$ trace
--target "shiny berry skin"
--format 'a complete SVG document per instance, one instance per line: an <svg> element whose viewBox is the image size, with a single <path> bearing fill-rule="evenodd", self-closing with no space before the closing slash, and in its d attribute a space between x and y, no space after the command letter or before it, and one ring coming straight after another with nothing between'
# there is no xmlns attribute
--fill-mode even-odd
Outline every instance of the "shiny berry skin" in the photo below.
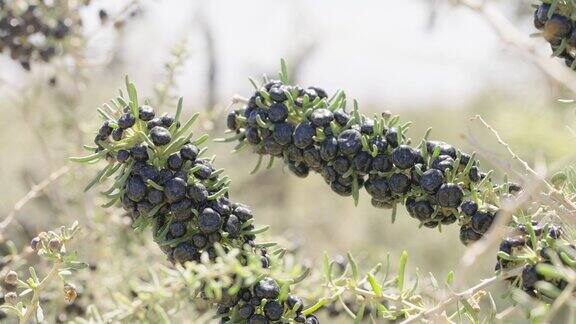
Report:
<svg viewBox="0 0 576 324"><path fill-rule="evenodd" d="M98 131L98 135L102 137L103 138L110 136L113 130L108 121L105 121Z"/></svg>
<svg viewBox="0 0 576 324"><path fill-rule="evenodd" d="M131 113L127 113L123 115L118 119L118 126L122 129L126 129L131 127L135 124L136 120L133 114Z"/></svg>
<svg viewBox="0 0 576 324"><path fill-rule="evenodd" d="M303 149L307 147L313 143L313 138L315 135L315 130L311 124L307 122L302 122L296 126L293 136L295 146L301 149Z"/></svg>
<svg viewBox="0 0 576 324"><path fill-rule="evenodd" d="M183 164L183 161L179 153L174 153L170 155L167 160L167 164L168 168L174 171L179 171Z"/></svg>
<svg viewBox="0 0 576 324"><path fill-rule="evenodd" d="M116 158L118 162L123 163L127 162L130 157L130 152L126 150L122 149L118 151L117 154Z"/></svg>
<svg viewBox="0 0 576 324"><path fill-rule="evenodd" d="M360 132L354 129L348 129L339 134L338 139L338 144L340 152L345 155L353 155L359 152L362 146L361 141L361 136Z"/></svg>
<svg viewBox="0 0 576 324"><path fill-rule="evenodd" d="M170 202L175 202L181 199L185 196L187 190L186 183L183 179L179 178L174 178L167 181L164 187L164 193L169 203Z"/></svg>
<svg viewBox="0 0 576 324"><path fill-rule="evenodd" d="M425 200L421 200L414 203L412 209L415 218L421 221L425 221L430 220L434 212L434 208L431 206L429 202Z"/></svg>
<svg viewBox="0 0 576 324"><path fill-rule="evenodd" d="M118 141L122 140L123 133L123 129L121 128L117 128L113 130L111 134L113 140Z"/></svg>
<svg viewBox="0 0 576 324"><path fill-rule="evenodd" d="M468 216L472 216L473 215L477 212L478 208L478 204L475 202L471 200L464 200L460 206L460 207L463 213Z"/></svg>
<svg viewBox="0 0 576 324"><path fill-rule="evenodd" d="M165 128L164 127L156 126L150 130L150 136L153 143L157 146L163 146L169 144L171 140L171 135L169 131Z"/></svg>
<svg viewBox="0 0 576 324"><path fill-rule="evenodd" d="M143 121L148 121L152 120L155 116L155 113L153 108L147 105L144 105L139 107L139 119Z"/></svg>
<svg viewBox="0 0 576 324"><path fill-rule="evenodd" d="M374 198L378 200L384 200L388 198L391 194L390 189L388 182L385 178L381 177L370 179L366 182L365 187L367 192Z"/></svg>
<svg viewBox="0 0 576 324"><path fill-rule="evenodd" d="M261 298L265 298L269 300L272 300L277 298L280 292L280 288L276 281L272 278L266 277L258 282L254 287L254 292L256 297Z"/></svg>
<svg viewBox="0 0 576 324"><path fill-rule="evenodd" d="M338 152L338 143L336 138L332 136L329 136L324 139L320 146L320 153L322 160L326 161L330 161L332 160L337 156Z"/></svg>
<svg viewBox="0 0 576 324"><path fill-rule="evenodd" d="M373 158L372 164L372 168L376 171L381 172L388 172L392 170L393 166L392 161L390 156L385 154L378 154L377 156Z"/></svg>
<svg viewBox="0 0 576 324"><path fill-rule="evenodd" d="M330 122L334 120L334 116L332 112L331 111L327 109L321 108L322 109L317 109L313 111L310 117L310 119L313 125L317 127L322 127L329 126Z"/></svg>
<svg viewBox="0 0 576 324"><path fill-rule="evenodd" d="M389 181L389 185L392 192L398 194L404 194L410 191L411 183L410 178L404 174L402 173L395 173L390 177Z"/></svg>
<svg viewBox="0 0 576 324"><path fill-rule="evenodd" d="M213 233L219 230L222 224L222 220L220 215L217 212L210 208L205 208L198 217L198 227L201 232L207 234Z"/></svg>
<svg viewBox="0 0 576 324"><path fill-rule="evenodd" d="M147 122L147 128L150 129L151 129L157 126L161 126L164 127L164 126L161 119L159 118L153 118L153 119Z"/></svg>
<svg viewBox="0 0 576 324"><path fill-rule="evenodd" d="M304 304L301 298L297 296L291 294L287 296L286 303L286 304L290 310L294 310L296 314L298 314L303 310Z"/></svg>
<svg viewBox="0 0 576 324"><path fill-rule="evenodd" d="M294 132L294 128L291 124L283 122L274 125L274 129L272 134L272 138L279 144L283 146L290 144L292 141L292 137Z"/></svg>
<svg viewBox="0 0 576 324"><path fill-rule="evenodd" d="M180 154L183 159L191 161L195 161L198 156L199 152L199 151L198 147L190 143L185 145L180 149Z"/></svg>
<svg viewBox="0 0 576 324"><path fill-rule="evenodd" d="M141 177L137 176L132 176L128 178L126 185L126 193L130 200L137 202L141 200L145 197L147 189L146 185Z"/></svg>
<svg viewBox="0 0 576 324"><path fill-rule="evenodd" d="M392 156L391 154L393 164L401 170L405 170L411 168L416 162L416 155L413 148L409 146L405 145L400 145L392 150Z"/></svg>
<svg viewBox="0 0 576 324"><path fill-rule="evenodd" d="M446 143L438 141L430 141L426 142L426 149L428 153L428 154L432 155L438 146L440 155L445 155L449 156L453 159L456 159L457 154L456 153L456 149L452 146Z"/></svg>
<svg viewBox="0 0 576 324"><path fill-rule="evenodd" d="M268 116L271 122L276 123L282 122L286 120L288 116L289 112L288 109L285 104L281 103L273 103L269 108L268 112Z"/></svg>
<svg viewBox="0 0 576 324"><path fill-rule="evenodd" d="M241 229L241 223L239 219L234 215L230 215L228 218L224 227L224 230L228 233L230 238L235 238L239 236Z"/></svg>
<svg viewBox="0 0 576 324"><path fill-rule="evenodd" d="M398 134L396 128L390 128L386 133L385 138L390 147L395 148L399 145L398 140Z"/></svg>
<svg viewBox="0 0 576 324"><path fill-rule="evenodd" d="M264 313L267 318L272 321L275 321L280 319L284 310L283 306L278 301L274 300L266 303L264 307Z"/></svg>
<svg viewBox="0 0 576 324"><path fill-rule="evenodd" d="M459 185L452 183L446 183L441 186L436 194L436 198L440 206L444 207L457 208L461 204L464 194L462 189Z"/></svg>
<svg viewBox="0 0 576 324"><path fill-rule="evenodd" d="M348 159L343 156L339 156L334 159L333 164L334 169L337 173L342 175L343 174L347 172L350 167L350 163Z"/></svg>
<svg viewBox="0 0 576 324"><path fill-rule="evenodd" d="M368 153L362 151L357 154L354 157L352 161L353 165L356 170L357 171L362 174L366 174L370 171L372 163L372 156Z"/></svg>
<svg viewBox="0 0 576 324"><path fill-rule="evenodd" d="M140 161L147 161L149 158L147 147L146 145L139 145L131 148L130 151L131 155L135 160Z"/></svg>
<svg viewBox="0 0 576 324"><path fill-rule="evenodd" d="M274 88L270 89L269 94L272 100L278 103L281 103L287 100L286 94L284 92L284 88L282 87L272 87Z"/></svg>
<svg viewBox="0 0 576 324"><path fill-rule="evenodd" d="M161 115L160 119L164 127L169 128L175 122L175 118L166 114L162 116Z"/></svg>
<svg viewBox="0 0 576 324"><path fill-rule="evenodd" d="M443 172L447 170L451 170L454 168L454 164L455 162L453 158L447 155L441 155L432 161L432 163L431 167L435 169L437 169Z"/></svg>
<svg viewBox="0 0 576 324"><path fill-rule="evenodd" d="M471 226L473 230L479 234L485 234L489 229L493 222L494 218L494 217L491 213L484 211L478 211L472 216L471 221Z"/></svg>
<svg viewBox="0 0 576 324"><path fill-rule="evenodd" d="M341 109L336 109L333 114L335 121L341 126L345 126L349 121L351 117L350 116L350 115L343 110Z"/></svg>

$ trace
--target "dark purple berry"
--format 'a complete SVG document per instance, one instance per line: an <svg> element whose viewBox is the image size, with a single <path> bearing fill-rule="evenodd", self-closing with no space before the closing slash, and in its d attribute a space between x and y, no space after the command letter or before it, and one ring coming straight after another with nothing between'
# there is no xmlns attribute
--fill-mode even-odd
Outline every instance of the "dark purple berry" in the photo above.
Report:
<svg viewBox="0 0 576 324"><path fill-rule="evenodd" d="M338 144L340 152L345 155L353 155L360 151L362 146L361 141L361 136L360 132L354 129L348 129L339 134L338 139Z"/></svg>
<svg viewBox="0 0 576 324"><path fill-rule="evenodd" d="M446 183L441 186L436 194L436 198L439 205L443 207L456 208L461 204L464 194L462 189L459 185L452 183Z"/></svg>
<svg viewBox="0 0 576 324"><path fill-rule="evenodd" d="M222 220L220 216L217 212L210 208L205 208L199 216L198 219L198 227L201 232L207 234L215 232L220 229L222 224Z"/></svg>

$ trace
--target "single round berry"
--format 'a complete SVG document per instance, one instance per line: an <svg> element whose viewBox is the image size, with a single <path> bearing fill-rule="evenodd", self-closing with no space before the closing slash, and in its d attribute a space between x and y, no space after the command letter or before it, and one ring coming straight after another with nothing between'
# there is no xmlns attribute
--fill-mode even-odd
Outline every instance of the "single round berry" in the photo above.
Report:
<svg viewBox="0 0 576 324"><path fill-rule="evenodd" d="M372 168L376 171L381 172L388 172L392 170L393 166L392 161L389 155L383 154L378 154L377 156L373 158L372 164Z"/></svg>
<svg viewBox="0 0 576 324"><path fill-rule="evenodd" d="M264 307L264 313L267 318L272 321L276 321L280 319L283 313L284 309L282 305L278 301L274 300L266 303Z"/></svg>
<svg viewBox="0 0 576 324"><path fill-rule="evenodd" d="M147 105L144 105L139 107L139 119L146 122L151 120L155 117L155 113L153 108L152 107Z"/></svg>
<svg viewBox="0 0 576 324"><path fill-rule="evenodd" d="M420 186L426 193L431 194L435 194L444 182L444 177L443 173L439 170L435 169L429 169L422 174L419 181Z"/></svg>
<svg viewBox="0 0 576 324"><path fill-rule="evenodd" d="M288 307L288 309L292 310L297 314L298 314L303 310L304 304L301 298L295 295L289 294L286 300L286 304Z"/></svg>
<svg viewBox="0 0 576 324"><path fill-rule="evenodd" d="M198 156L199 152L199 151L198 147L190 143L185 145L180 149L180 154L183 159L191 161L195 161Z"/></svg>
<svg viewBox="0 0 576 324"><path fill-rule="evenodd" d="M122 129L127 129L131 127L135 124L136 120L133 114L131 113L127 113L123 115L118 119L118 126Z"/></svg>
<svg viewBox="0 0 576 324"><path fill-rule="evenodd" d="M404 145L400 145L392 150L392 161L395 166L402 170L410 169L416 162L416 155L414 151L410 146Z"/></svg>
<svg viewBox="0 0 576 324"><path fill-rule="evenodd" d="M441 184L441 186L436 194L436 198L439 205L443 207L456 208L461 204L464 194L463 190L459 185L452 183Z"/></svg>
<svg viewBox="0 0 576 324"><path fill-rule="evenodd" d="M230 238L235 238L239 236L241 229L241 223L237 216L233 215L230 215L227 220L224 229L229 235Z"/></svg>
<svg viewBox="0 0 576 324"><path fill-rule="evenodd" d="M390 188L393 193L399 194L403 194L407 193L410 189L411 185L411 181L409 177L402 173L394 173L390 178L389 182Z"/></svg>
<svg viewBox="0 0 576 324"><path fill-rule="evenodd" d="M272 278L266 277L258 282L254 287L254 292L256 296L261 299L265 298L269 300L272 300L277 298L280 292L280 288L276 281Z"/></svg>
<svg viewBox="0 0 576 324"><path fill-rule="evenodd" d="M366 152L362 151L357 154L354 157L352 161L355 168L360 174L366 174L370 171L372 164L373 159L371 155Z"/></svg>
<svg viewBox="0 0 576 324"><path fill-rule="evenodd" d="M460 207L463 213L468 216L472 216L473 215L477 212L478 208L478 204L475 202L471 200L464 200L460 206Z"/></svg>
<svg viewBox="0 0 576 324"><path fill-rule="evenodd" d="M273 103L270 107L268 111L268 116L271 122L276 123L282 122L286 120L288 116L289 112L288 109L284 103Z"/></svg>
<svg viewBox="0 0 576 324"><path fill-rule="evenodd" d="M479 234L485 234L489 229L493 222L494 218L494 217L491 213L484 211L476 211L478 212L474 213L471 219L471 226L474 231Z"/></svg>
<svg viewBox="0 0 576 324"><path fill-rule="evenodd" d="M208 239L204 234L200 233L196 233L192 235L191 240L192 244L198 249L202 249L206 247L208 242Z"/></svg>
<svg viewBox="0 0 576 324"><path fill-rule="evenodd" d="M117 128L113 130L111 134L113 140L118 141L122 140L123 133L123 129L121 128Z"/></svg>
<svg viewBox="0 0 576 324"><path fill-rule="evenodd" d="M183 179L179 178L175 178L168 180L165 184L164 189L164 193L169 203L170 202L175 202L181 200L186 194L187 189L186 187L186 183Z"/></svg>
<svg viewBox="0 0 576 324"><path fill-rule="evenodd" d="M207 234L215 232L221 228L222 222L221 216L217 212L210 208L205 208L199 216L198 219L198 227L201 232Z"/></svg>
<svg viewBox="0 0 576 324"><path fill-rule="evenodd" d="M183 160L180 154L178 153L174 153L170 155L167 160L167 164L168 168L174 171L179 171L183 164Z"/></svg>
<svg viewBox="0 0 576 324"><path fill-rule="evenodd" d="M315 130L310 123L306 122L302 122L296 126L293 136L294 138L294 143L297 148L303 149L307 147L313 143L313 138L315 135Z"/></svg>
<svg viewBox="0 0 576 324"><path fill-rule="evenodd" d="M354 129L348 129L339 134L338 139L338 144L340 152L345 155L353 155L360 151L362 146L361 141L361 136L360 132Z"/></svg>
<svg viewBox="0 0 576 324"><path fill-rule="evenodd" d="M147 190L146 185L141 177L137 176L132 176L128 178L126 186L126 193L130 200L137 202L143 199L146 195Z"/></svg>
<svg viewBox="0 0 576 324"><path fill-rule="evenodd" d="M290 144L292 141L292 137L294 132L294 128L291 124L283 122L274 125L274 129L272 134L272 138L279 144L283 146Z"/></svg>
<svg viewBox="0 0 576 324"><path fill-rule="evenodd" d="M317 127L322 127L329 126L330 122L334 120L334 116L332 112L331 111L327 109L321 108L322 109L317 109L313 111L310 117L311 122Z"/></svg>
<svg viewBox="0 0 576 324"><path fill-rule="evenodd" d="M415 202L412 208L413 212L415 218L421 221L426 221L431 219L434 212L434 208L431 205L429 201L425 200L423 200Z"/></svg>
<svg viewBox="0 0 576 324"><path fill-rule="evenodd" d="M127 150L121 149L119 150L118 150L116 158L118 162L123 163L127 162L130 157L130 152Z"/></svg>
<svg viewBox="0 0 576 324"><path fill-rule="evenodd" d="M382 177L377 177L379 178L370 179L365 185L367 192L374 198L378 200L384 200L390 197L390 187L388 181Z"/></svg>
<svg viewBox="0 0 576 324"><path fill-rule="evenodd" d="M337 123L341 126L345 126L350 120L351 116L342 109L338 109L334 111L334 118Z"/></svg>
<svg viewBox="0 0 576 324"><path fill-rule="evenodd" d="M336 138L332 136L327 136L321 144L320 147L320 154L321 158L325 161L330 161L334 159L337 155L338 153L338 143Z"/></svg>
<svg viewBox="0 0 576 324"><path fill-rule="evenodd" d="M133 158L138 161L147 161L149 158L147 146L143 144L137 146L135 146L130 149L130 153Z"/></svg>
<svg viewBox="0 0 576 324"><path fill-rule="evenodd" d="M178 244L175 248L173 252L173 257L175 262L178 263L183 263L185 262L197 260L199 257L199 253L197 249L191 244L188 242L183 242Z"/></svg>

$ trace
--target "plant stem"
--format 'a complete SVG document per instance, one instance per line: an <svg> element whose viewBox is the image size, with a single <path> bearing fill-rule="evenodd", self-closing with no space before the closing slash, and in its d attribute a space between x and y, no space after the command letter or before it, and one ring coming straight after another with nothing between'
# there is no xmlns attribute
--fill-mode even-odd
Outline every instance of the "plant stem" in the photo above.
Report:
<svg viewBox="0 0 576 324"><path fill-rule="evenodd" d="M57 260L53 265L51 270L35 289L34 288L33 296L25 312L22 316L19 321L20 324L27 324L29 319L36 310L37 306L39 303L40 295L43 290L51 281L58 273L62 260Z"/></svg>

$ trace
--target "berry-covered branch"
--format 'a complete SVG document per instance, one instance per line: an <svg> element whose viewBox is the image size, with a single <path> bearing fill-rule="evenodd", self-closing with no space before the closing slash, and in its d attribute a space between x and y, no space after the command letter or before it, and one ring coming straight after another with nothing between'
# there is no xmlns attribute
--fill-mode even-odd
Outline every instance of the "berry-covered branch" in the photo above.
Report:
<svg viewBox="0 0 576 324"><path fill-rule="evenodd" d="M275 243L256 243L256 235L266 231L266 227L255 228L252 210L244 204L232 202L228 194L229 178L223 174L223 170L214 168L214 157L205 157L206 149L198 147L208 138L205 134L194 139L190 129L197 118L197 113L185 121L181 120L183 103L180 98L175 116L166 115L158 116L148 102L141 103L133 83L127 80L126 84L127 90L98 111L104 122L98 131L94 141L95 146L84 147L92 153L88 156L71 159L76 162L93 163L105 159L107 164L88 185L87 190L109 178L114 178L112 186L103 193L109 199L104 208L120 203L133 221L132 227L138 232L152 226L153 238L167 256L169 261L176 264L213 262L234 250L240 251L236 257L242 265L253 259L258 259L264 269L273 268L275 256L281 256L287 251L275 247ZM271 278L271 270L266 277L258 276L258 280L242 280L241 275L233 286L237 290L226 299L218 294L208 294L208 299L223 306L222 317L230 320L275 321L288 318L301 322L314 323L318 320L312 315L301 314L303 303L299 298L288 294L291 285L299 280L277 277ZM241 298L238 289L243 289L245 299ZM199 280L203 287L213 281L205 282ZM306 276L306 270L299 275Z"/></svg>
<svg viewBox="0 0 576 324"><path fill-rule="evenodd" d="M257 90L242 107L230 112L227 119L230 137L220 140L238 142L235 151L251 146L258 157L257 170L264 156L270 157L269 166L278 158L297 176L305 177L312 171L321 175L335 193L344 196L353 196L357 202L362 186L372 198L372 205L378 208L392 209L394 220L397 205L405 205L409 215L426 227L439 227L457 222L461 226L460 239L466 245L481 239L502 215L500 208L504 201L514 199L516 194L522 191L522 187L510 182L499 185L491 181L490 172L482 172L474 155L469 155L446 143L428 140L429 131L414 147L406 134L409 123L400 124L399 117L387 113L370 117L361 114L356 101L349 112L345 92L339 91L331 97L319 87L304 88L287 84L286 66L283 62L279 80L264 80L261 86L252 81ZM532 223L535 209L521 204L510 219L515 238L505 239L501 247L498 268L525 265L523 277L514 283L533 295L538 295L535 283L529 277L534 265L549 260L537 254L545 247L552 245L554 249L565 244L561 230L551 217L540 223ZM574 202L546 182L549 195L561 196L560 200L571 209ZM530 250L529 255L517 256L515 252L527 253L526 249Z"/></svg>

